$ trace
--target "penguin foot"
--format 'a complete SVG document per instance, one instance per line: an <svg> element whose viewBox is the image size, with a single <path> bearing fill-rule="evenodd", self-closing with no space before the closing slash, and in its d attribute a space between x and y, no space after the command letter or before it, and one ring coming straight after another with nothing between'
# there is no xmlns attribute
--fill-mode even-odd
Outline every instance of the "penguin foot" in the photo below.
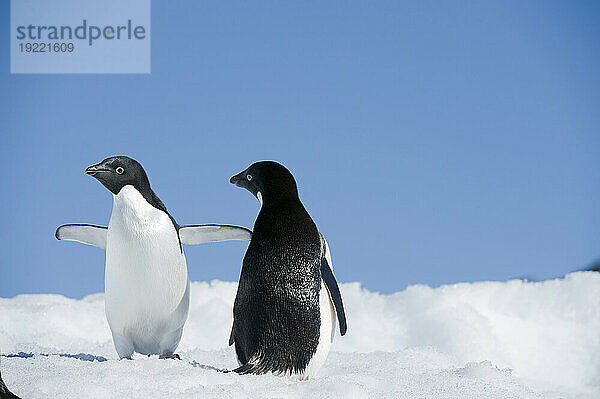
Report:
<svg viewBox="0 0 600 399"><path fill-rule="evenodd" d="M167 352L165 352L159 356L159 359L176 359L181 360L180 356L178 354Z"/></svg>

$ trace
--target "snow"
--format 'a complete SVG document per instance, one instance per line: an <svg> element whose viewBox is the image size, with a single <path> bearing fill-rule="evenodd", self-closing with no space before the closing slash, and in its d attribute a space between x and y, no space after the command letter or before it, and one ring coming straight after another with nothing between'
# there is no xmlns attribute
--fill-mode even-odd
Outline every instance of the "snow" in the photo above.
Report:
<svg viewBox="0 0 600 399"><path fill-rule="evenodd" d="M190 313L178 351L182 357L181 361L135 355L133 361L118 361L104 313L103 294L96 294L77 300L57 295L20 295L13 298L0 298L0 341L2 377L11 391L24 398L67 397L191 397L256 398L269 397L362 398L379 397L404 398L600 398L600 273L578 272L561 279L539 282L520 281L464 283L433 288L417 284L390 296L362 289L359 283L342 284L341 289L347 311L348 333L343 337L337 335L329 357L317 377L307 382L272 376L241 376L221 371L237 367L233 349L227 346L237 283L216 281L192 283Z"/></svg>

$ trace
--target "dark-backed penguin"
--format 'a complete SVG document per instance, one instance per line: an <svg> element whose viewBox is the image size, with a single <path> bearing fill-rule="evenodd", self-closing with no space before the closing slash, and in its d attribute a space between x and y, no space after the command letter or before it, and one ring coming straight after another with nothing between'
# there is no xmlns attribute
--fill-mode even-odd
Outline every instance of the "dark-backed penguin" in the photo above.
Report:
<svg viewBox="0 0 600 399"><path fill-rule="evenodd" d="M299 199L297 187L294 177L284 166L272 161L256 162L241 173L231 177L230 182L251 192L261 202L261 208L255 223L251 240L243 261L239 284L233 311L234 320L229 344L235 343L235 348L240 367L234 370L241 374L251 373L260 374L271 372L278 375L293 375L303 380L313 377L325 362L334 337L337 313L341 335L345 335L347 327L344 308L338 285L334 276L328 244Z"/></svg>
<svg viewBox="0 0 600 399"><path fill-rule="evenodd" d="M56 239L74 241L106 249L105 288L105 311L112 334L115 347L120 358L131 358L134 351L146 355L157 354L162 358L178 357L174 353L179 343L189 307L189 283L187 267L182 245L231 240L250 240L251 232L246 228L224 225L203 225L181 226L177 224L165 206L151 188L148 178L140 163L126 156L116 156L104 160L98 164L88 167L84 172L100 181L113 195L113 209L108 227L76 224L64 225L56 230Z"/></svg>

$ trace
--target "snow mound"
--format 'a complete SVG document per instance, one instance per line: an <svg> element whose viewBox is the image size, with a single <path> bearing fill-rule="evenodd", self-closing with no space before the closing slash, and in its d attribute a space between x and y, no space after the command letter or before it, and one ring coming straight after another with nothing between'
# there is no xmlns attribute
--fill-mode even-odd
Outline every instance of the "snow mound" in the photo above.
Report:
<svg viewBox="0 0 600 399"><path fill-rule="evenodd" d="M13 298L0 298L0 349L2 353L2 375L7 386L16 394L25 398L64 397L244 397L284 397L507 398L600 398L600 273L577 272L560 279L541 282L520 281L464 283L433 288L417 284L390 296L364 290L359 283L342 284L341 289L347 311L348 333L343 337L337 336L326 364L315 379L300 383L290 379L271 376L240 376L219 371L237 367L234 352L227 344L232 320L232 310L237 284L217 281L192 283L190 313L178 351L183 361L162 360L136 355L135 361L118 361L104 314L103 294L96 294L77 300L57 295L20 295Z"/></svg>

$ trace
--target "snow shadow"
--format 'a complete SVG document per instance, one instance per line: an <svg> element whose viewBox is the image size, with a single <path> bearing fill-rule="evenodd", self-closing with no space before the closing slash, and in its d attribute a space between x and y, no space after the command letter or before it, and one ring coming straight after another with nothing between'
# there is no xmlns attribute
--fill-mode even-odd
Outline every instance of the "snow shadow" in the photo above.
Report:
<svg viewBox="0 0 600 399"><path fill-rule="evenodd" d="M42 353L20 352L17 353L5 354L1 354L0 357L13 358L32 358L36 356L42 356L46 357L55 356L68 358L72 358L84 361L92 362L96 361L100 362L104 362L110 360L102 356L98 356L90 354L82 353L75 354L63 353ZM229 373L231 370L218 368L213 366L199 363L193 359L191 362L188 362L191 366L201 368L201 369L214 371L222 373Z"/></svg>
<svg viewBox="0 0 600 399"><path fill-rule="evenodd" d="M8 358L30 358L36 356L36 355L48 357L49 356L57 356L61 357L78 359L79 360L92 362L94 361L103 362L109 360L102 356L98 356L90 354L80 353L76 354L62 353L40 353L38 354L22 352L17 353L9 354L4 354L0 355L0 356Z"/></svg>
<svg viewBox="0 0 600 399"><path fill-rule="evenodd" d="M194 360L188 363L194 367L197 367L202 369L214 371L223 373L227 373L231 372L230 370L226 369L222 369L212 366L199 363Z"/></svg>

